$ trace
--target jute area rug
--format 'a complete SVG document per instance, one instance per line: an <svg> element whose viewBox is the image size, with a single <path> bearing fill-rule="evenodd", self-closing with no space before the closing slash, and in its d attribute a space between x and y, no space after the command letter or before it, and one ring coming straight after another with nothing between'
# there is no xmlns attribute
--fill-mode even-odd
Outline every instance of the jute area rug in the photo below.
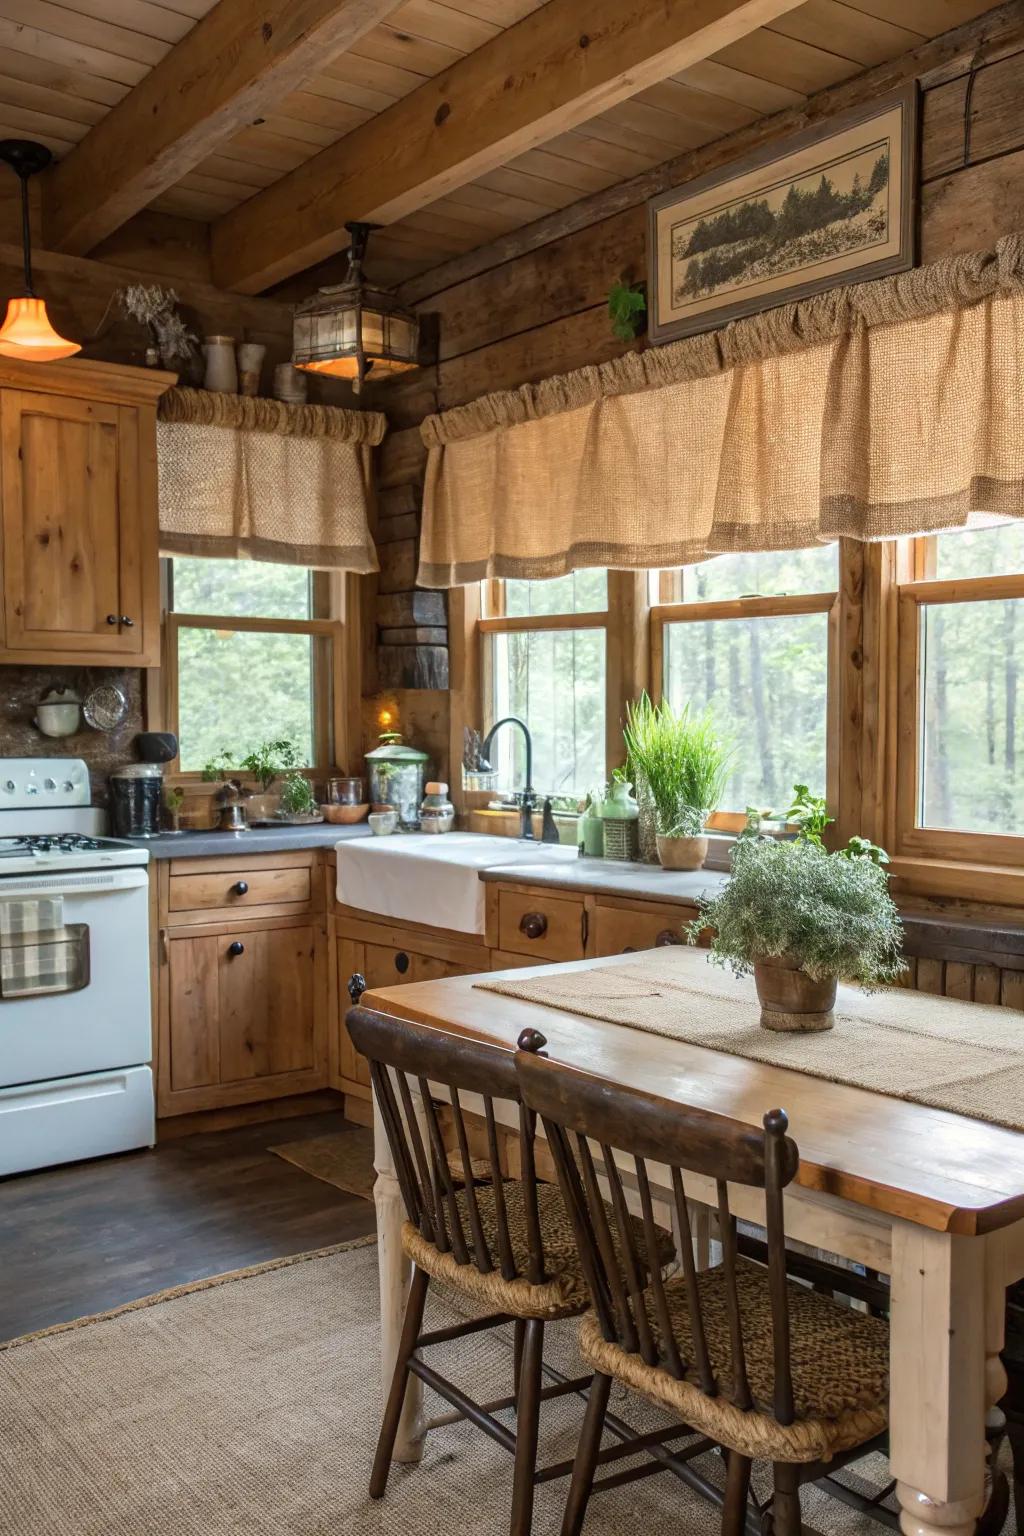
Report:
<svg viewBox="0 0 1024 1536"><path fill-rule="evenodd" d="M16 1536L403 1536L500 1536L507 1530L512 1460L480 1433L461 1423L432 1432L419 1467L394 1467L386 1499L376 1505L367 1498L366 1484L379 1422L377 1255L372 1240L181 1289L102 1317L16 1342L0 1352L0 1531ZM659 1476L594 1498L586 1536L619 1536L632 1529L650 1536L711 1536L720 1528L717 1512L669 1477ZM431 1353L481 1399L509 1389L512 1355L505 1339L485 1333ZM846 1536L874 1536L879 1528L813 1491L805 1497L805 1519L820 1531ZM544 1454L555 1458L571 1452L582 1416L582 1403L547 1404L541 1426ZM538 1489L535 1536L552 1536L559 1530L564 1483ZM561 1366L571 1365L572 1326L558 1325L546 1355ZM437 1327L457 1317L443 1297L433 1302L430 1323ZM636 1424L646 1411L620 1397L614 1405Z"/></svg>
<svg viewBox="0 0 1024 1536"><path fill-rule="evenodd" d="M271 1152L305 1172L344 1191L368 1200L372 1199L375 1174L373 1163L374 1140L372 1129L351 1125L343 1130L273 1146Z"/></svg>

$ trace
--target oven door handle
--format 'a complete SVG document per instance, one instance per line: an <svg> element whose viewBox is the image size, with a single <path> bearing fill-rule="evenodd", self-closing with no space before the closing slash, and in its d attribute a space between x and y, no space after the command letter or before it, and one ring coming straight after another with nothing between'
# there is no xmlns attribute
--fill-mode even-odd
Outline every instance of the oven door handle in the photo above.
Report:
<svg viewBox="0 0 1024 1536"><path fill-rule="evenodd" d="M145 865L106 870L101 869L62 872L56 869L35 875L0 877L0 899L19 899L36 895L66 896L109 894L148 886L149 878Z"/></svg>

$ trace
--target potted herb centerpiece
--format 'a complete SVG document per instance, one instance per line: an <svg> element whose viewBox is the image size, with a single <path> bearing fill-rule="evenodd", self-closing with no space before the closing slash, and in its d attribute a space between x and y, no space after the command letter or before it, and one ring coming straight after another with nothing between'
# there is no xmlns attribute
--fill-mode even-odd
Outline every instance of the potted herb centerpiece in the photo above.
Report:
<svg viewBox="0 0 1024 1536"><path fill-rule="evenodd" d="M832 1028L837 982L840 977L868 988L896 980L904 968L901 956L902 924L888 889L884 852L860 837L838 852L829 853L818 839L801 833L794 842L751 836L738 840L729 881L717 897L699 899L700 915L687 932L692 943L703 928L713 928L712 958L740 975L753 973L761 1006L761 1026L778 1031L818 1031Z"/></svg>
<svg viewBox="0 0 1024 1536"><path fill-rule="evenodd" d="M645 692L635 706L628 707L624 738L628 756L627 773L636 785L641 806L654 814L658 857L663 867L678 870L696 870L703 865L709 847L705 830L709 816L718 807L731 764L732 753L717 736L708 711L695 715L688 706L677 712L666 699L655 706Z"/></svg>
<svg viewBox="0 0 1024 1536"><path fill-rule="evenodd" d="M291 739L264 740L239 762L239 767L254 778L259 788L247 797L247 812L251 822L270 820L277 812L281 803L281 794L271 792L277 778L298 768L302 760L298 747Z"/></svg>

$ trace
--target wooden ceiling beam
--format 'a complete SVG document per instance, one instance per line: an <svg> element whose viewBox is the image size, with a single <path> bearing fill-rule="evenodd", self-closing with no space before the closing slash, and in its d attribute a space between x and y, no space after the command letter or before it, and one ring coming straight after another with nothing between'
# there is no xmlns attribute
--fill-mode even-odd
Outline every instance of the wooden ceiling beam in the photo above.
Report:
<svg viewBox="0 0 1024 1536"><path fill-rule="evenodd" d="M253 294L331 256L347 244L346 220L394 223L455 189L700 60L795 8L802 0L552 0L262 192L221 217L212 233L214 279L222 286Z"/></svg>
<svg viewBox="0 0 1024 1536"><path fill-rule="evenodd" d="M48 248L70 255L84 255L141 209L185 177L221 144L307 81L330 58L346 50L397 8L397 0L220 0L109 113L43 178L43 234Z"/></svg>

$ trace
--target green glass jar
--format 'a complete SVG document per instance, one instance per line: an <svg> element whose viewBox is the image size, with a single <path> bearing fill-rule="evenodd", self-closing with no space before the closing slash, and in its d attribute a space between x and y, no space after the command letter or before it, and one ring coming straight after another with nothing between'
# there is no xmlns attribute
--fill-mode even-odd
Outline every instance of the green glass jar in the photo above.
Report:
<svg viewBox="0 0 1024 1536"><path fill-rule="evenodd" d="M423 796L424 775L428 754L416 748L405 745L399 732L387 731L381 733L378 746L366 755L371 803L375 805L390 804L398 813L400 824L403 830L418 830L420 825L419 810Z"/></svg>

